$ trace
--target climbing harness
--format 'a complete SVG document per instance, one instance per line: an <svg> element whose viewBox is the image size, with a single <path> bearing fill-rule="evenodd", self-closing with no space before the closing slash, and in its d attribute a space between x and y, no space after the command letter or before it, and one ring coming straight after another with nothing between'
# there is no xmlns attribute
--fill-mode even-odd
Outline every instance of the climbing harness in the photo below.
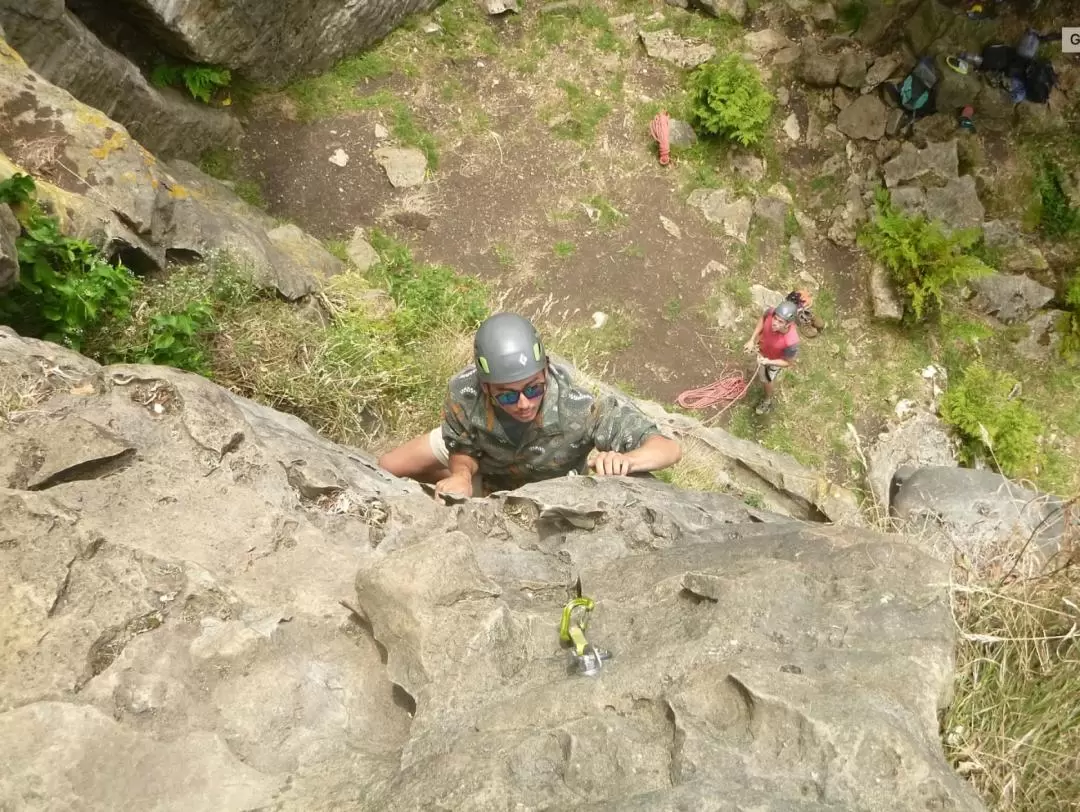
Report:
<svg viewBox="0 0 1080 812"><path fill-rule="evenodd" d="M591 644L585 636L589 615L595 606L595 602L591 598L579 596L570 600L563 608L559 631L561 642L571 644L571 664L581 675L594 676L602 669L603 663L613 657L610 653Z"/></svg>
<svg viewBox="0 0 1080 812"><path fill-rule="evenodd" d="M659 148L659 164L667 166L670 162L670 119L667 111L662 111L655 116L650 125L650 132L653 138L657 141Z"/></svg>

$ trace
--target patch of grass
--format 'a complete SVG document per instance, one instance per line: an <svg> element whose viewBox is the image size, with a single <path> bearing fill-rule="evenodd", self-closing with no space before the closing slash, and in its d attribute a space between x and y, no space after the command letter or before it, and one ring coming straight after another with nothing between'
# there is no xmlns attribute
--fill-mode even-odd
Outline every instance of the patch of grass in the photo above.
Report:
<svg viewBox="0 0 1080 812"><path fill-rule="evenodd" d="M287 88L287 93L297 103L302 119L310 121L333 116L357 109L357 100L359 93L374 81L390 76L395 66L386 55L376 50L344 59L327 72L318 76L297 81Z"/></svg>
<svg viewBox="0 0 1080 812"><path fill-rule="evenodd" d="M726 492L726 488L720 482L717 475L717 464L713 453L707 446L691 437L681 438L682 458L674 466L654 473L657 478L673 486L681 489L708 492Z"/></svg>
<svg viewBox="0 0 1080 812"><path fill-rule="evenodd" d="M261 186L257 181L240 176L236 168L234 154L231 150L223 149L212 149L203 153L199 161L199 168L208 175L228 185L241 200L256 208L265 209L266 205Z"/></svg>
<svg viewBox="0 0 1080 812"><path fill-rule="evenodd" d="M352 264L348 254L348 241L343 239L328 239L322 241L324 246L328 252L346 264Z"/></svg>
<svg viewBox="0 0 1080 812"><path fill-rule="evenodd" d="M595 139L599 126L611 111L610 105L594 93L565 80L559 80L556 85L564 92L566 99L566 111L554 121L553 131L560 137L585 143L590 143Z"/></svg>
<svg viewBox="0 0 1080 812"><path fill-rule="evenodd" d="M1080 209L1073 207L1065 188L1064 174L1058 164L1048 158L1044 158L1036 179L1037 205L1034 215L1039 229L1045 236L1056 239L1061 239L1074 234L1080 234Z"/></svg>
<svg viewBox="0 0 1080 812"><path fill-rule="evenodd" d="M562 260L570 257L576 252L576 245L571 241L560 240L553 245L553 253Z"/></svg>
<svg viewBox="0 0 1080 812"><path fill-rule="evenodd" d="M1080 798L1080 771L1076 768L1080 747L1080 641L1080 579L1076 565L1055 563L1034 577L1007 577L995 571L986 579L964 572L950 590L953 614L960 632L953 700L942 721L942 734L949 763L974 784L991 809L1031 812L1073 809ZM1012 571L1008 560L996 570Z"/></svg>
<svg viewBox="0 0 1080 812"><path fill-rule="evenodd" d="M865 0L851 0L845 3L838 9L837 18L840 30L850 33L854 33L858 31L864 22L869 11L869 8Z"/></svg>
<svg viewBox="0 0 1080 812"><path fill-rule="evenodd" d="M499 264L504 268L511 268L515 267L517 263L510 245L503 242L498 242L491 248Z"/></svg>
<svg viewBox="0 0 1080 812"><path fill-rule="evenodd" d="M673 322L678 320L682 311L682 302L680 298L674 297L665 302L664 306L663 317L667 322Z"/></svg>
<svg viewBox="0 0 1080 812"><path fill-rule="evenodd" d="M617 209L603 195L593 195L584 203L588 208L596 212L595 218L590 215L590 219L595 223L601 232L609 233L618 229L625 223L626 215Z"/></svg>
<svg viewBox="0 0 1080 812"><path fill-rule="evenodd" d="M598 329L588 326L568 327L560 325L553 325L543 331L547 337L546 342L552 351L568 360L576 367L584 372L596 372L603 369L613 356L631 346L632 342L632 331L629 319L616 310L607 310L608 318L602 327Z"/></svg>

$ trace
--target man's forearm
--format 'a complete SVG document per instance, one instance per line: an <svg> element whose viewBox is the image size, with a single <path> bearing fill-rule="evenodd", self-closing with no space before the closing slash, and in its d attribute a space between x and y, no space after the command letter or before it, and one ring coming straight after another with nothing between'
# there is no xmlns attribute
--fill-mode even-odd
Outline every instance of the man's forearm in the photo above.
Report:
<svg viewBox="0 0 1080 812"><path fill-rule="evenodd" d="M452 475L467 475L470 479L479 471L479 462L474 458L465 454L451 454L448 463L448 469Z"/></svg>
<svg viewBox="0 0 1080 812"><path fill-rule="evenodd" d="M633 462L633 472L644 472L658 470L674 465L681 457L681 447L678 442L660 435L652 435L638 448L625 454Z"/></svg>

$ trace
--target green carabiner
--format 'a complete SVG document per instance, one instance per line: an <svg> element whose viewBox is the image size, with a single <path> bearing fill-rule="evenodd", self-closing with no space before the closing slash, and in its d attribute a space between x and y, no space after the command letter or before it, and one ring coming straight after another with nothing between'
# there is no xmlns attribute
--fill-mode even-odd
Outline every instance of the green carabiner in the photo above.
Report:
<svg viewBox="0 0 1080 812"><path fill-rule="evenodd" d="M565 605L562 614L560 626L560 639L565 643L572 643L578 655L583 655L588 644L584 634L588 621L588 614L596 606L592 599L585 597L579 597L571 600ZM579 622L574 622L574 611L581 609Z"/></svg>

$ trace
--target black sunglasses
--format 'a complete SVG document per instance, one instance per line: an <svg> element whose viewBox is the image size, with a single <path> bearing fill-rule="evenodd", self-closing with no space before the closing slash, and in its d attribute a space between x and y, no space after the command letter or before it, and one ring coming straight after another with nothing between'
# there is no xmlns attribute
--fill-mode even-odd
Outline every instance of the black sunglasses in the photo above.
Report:
<svg viewBox="0 0 1080 812"><path fill-rule="evenodd" d="M534 400L543 395L546 389L546 382L537 382L528 385L523 389L519 391L505 391L494 395L495 400L500 404L504 406L515 406L523 394L528 400Z"/></svg>

